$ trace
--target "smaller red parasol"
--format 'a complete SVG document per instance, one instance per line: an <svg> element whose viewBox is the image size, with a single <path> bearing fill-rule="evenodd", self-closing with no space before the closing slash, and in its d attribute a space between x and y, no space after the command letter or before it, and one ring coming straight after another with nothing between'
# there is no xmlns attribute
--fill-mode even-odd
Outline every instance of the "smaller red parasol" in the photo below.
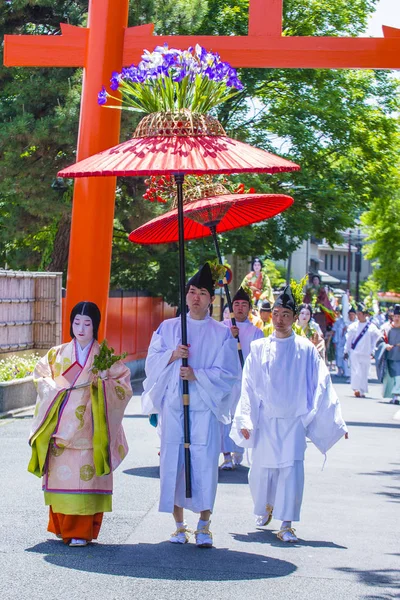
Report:
<svg viewBox="0 0 400 600"><path fill-rule="evenodd" d="M185 241L205 237L211 235L210 227L215 226L217 233L221 233L268 219L273 217L285 210L293 204L293 198L286 195L264 194L229 194L221 196L217 196L188 203L183 208ZM174 209L133 230L128 238L131 242L143 244L158 244L175 242L179 239L178 226L178 210Z"/></svg>
<svg viewBox="0 0 400 600"><path fill-rule="evenodd" d="M183 208L183 215L184 238L189 240L212 235L216 251L220 264L223 264L222 258L218 243L217 234L271 218L287 209L294 202L291 197L284 195L247 193L249 194L226 194L208 197L200 200L188 202ZM174 209L154 219L131 232L129 240L136 243L147 244L159 244L177 241L179 237L178 216L178 209ZM225 276L223 282L229 308L232 325L236 326L228 284ZM239 361L243 369L244 359L239 337L237 335ZM204 190L208 189L204 185Z"/></svg>

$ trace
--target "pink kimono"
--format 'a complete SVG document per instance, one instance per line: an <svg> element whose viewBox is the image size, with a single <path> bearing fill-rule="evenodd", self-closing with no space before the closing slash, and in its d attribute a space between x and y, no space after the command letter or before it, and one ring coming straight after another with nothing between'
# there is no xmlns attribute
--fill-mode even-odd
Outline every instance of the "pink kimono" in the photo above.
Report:
<svg viewBox="0 0 400 600"><path fill-rule="evenodd" d="M51 349L38 363L34 372L34 381L38 391L38 396L30 438L30 442L48 419L57 400L60 404L51 432L45 463L37 474L43 474L43 491L52 493L73 495L78 494L112 494L113 484L112 472L126 456L128 448L122 424L124 411L132 395L129 370L121 360L116 363L107 371L107 379L98 381L103 388L105 411L104 437L107 441L108 466L102 475L96 474L93 449L94 422L92 412L92 404L90 386L66 392L60 403L60 396L66 389L95 379L90 369L93 365L93 358L99 351L99 344L95 339L79 374L79 366L73 364L77 362L76 339L70 342ZM72 365L77 371L72 383L66 380L62 374Z"/></svg>

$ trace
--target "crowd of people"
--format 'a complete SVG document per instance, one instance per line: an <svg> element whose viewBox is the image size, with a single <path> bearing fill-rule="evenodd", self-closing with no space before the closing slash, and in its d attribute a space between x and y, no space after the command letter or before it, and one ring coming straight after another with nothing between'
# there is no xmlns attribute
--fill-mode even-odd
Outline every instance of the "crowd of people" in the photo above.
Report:
<svg viewBox="0 0 400 600"><path fill-rule="evenodd" d="M286 286L274 300L266 298L256 284L255 291L243 284L232 298L232 312L221 323L211 317L210 310L215 294L211 267L207 262L187 283L186 291L188 344L182 344L181 317L165 320L152 335L145 366L146 378L143 384L142 412L156 418L160 441L160 493L159 510L173 515L176 528L169 541L175 544L186 544L194 533L197 547L208 548L214 544L210 526L217 490L219 469L231 470L242 463L245 449L251 454L249 484L257 526L265 527L275 518L281 522L276 536L284 543L299 542L292 522L299 521L304 489L304 463L307 437L324 455L337 442L348 434L328 368L331 358L326 336L314 318L310 302L297 303L290 286ZM96 339L101 316L96 304L81 301L72 311L70 317L72 341L52 349L39 361L34 374L38 397L30 440L32 455L28 470L43 479L44 503L49 506L49 530L71 547L84 546L98 536L104 513L112 510L112 472L126 456L128 449L122 425L124 409L132 395L129 370L119 358L99 366L100 347ZM349 325L337 309L329 340L335 353L338 373L350 377L354 395L364 397L367 391L371 354L375 351L385 396L398 403L400 396L400 305L396 305L388 323L380 313L373 321L363 304L348 310ZM200 514L195 531L190 530L184 510ZM254 284L260 277L254 264ZM184 381L188 382L190 394L185 391ZM244 359L244 368L239 357L239 349ZM188 494L187 477L192 485Z"/></svg>

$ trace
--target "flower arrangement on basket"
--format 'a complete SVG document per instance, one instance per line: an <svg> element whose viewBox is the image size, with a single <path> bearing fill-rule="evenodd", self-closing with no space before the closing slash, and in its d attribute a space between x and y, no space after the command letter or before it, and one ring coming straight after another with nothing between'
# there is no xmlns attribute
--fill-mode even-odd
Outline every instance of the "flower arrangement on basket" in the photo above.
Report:
<svg viewBox="0 0 400 600"><path fill-rule="evenodd" d="M246 189L243 183L238 184L231 181L226 176L212 176L208 175L200 176L195 176L187 175L183 184L184 196L184 203L192 202L206 197L217 196L228 194L242 194L255 193L255 188ZM176 190L172 176L167 175L161 176L152 176L144 181L147 188L143 198L152 202L166 203L170 200L176 206Z"/></svg>
<svg viewBox="0 0 400 600"><path fill-rule="evenodd" d="M170 112L177 112L187 109L196 113L205 114L215 107L236 95L243 87L237 76L236 70L227 63L222 61L217 53L208 52L198 44L183 51L171 48L166 44L157 46L153 52L145 51L139 64L124 68L119 72L112 72L110 90L121 92L121 98L111 95L104 86L98 95L98 103L107 107L145 113ZM117 105L106 104L110 98L117 101Z"/></svg>

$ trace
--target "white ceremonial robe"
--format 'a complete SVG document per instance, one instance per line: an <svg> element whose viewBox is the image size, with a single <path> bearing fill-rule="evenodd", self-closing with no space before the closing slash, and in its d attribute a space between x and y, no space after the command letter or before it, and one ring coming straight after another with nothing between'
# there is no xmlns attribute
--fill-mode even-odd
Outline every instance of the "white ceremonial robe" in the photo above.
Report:
<svg viewBox="0 0 400 600"><path fill-rule="evenodd" d="M235 322L239 329L239 338L244 360L246 359L250 351L250 345L253 340L265 338L262 330L255 326L247 319L243 322ZM237 445L230 436L231 427L231 423L227 424L221 424L221 452L226 453L230 453L235 452L241 455L245 450ZM237 351L238 370L240 377L234 386L231 393L231 408L232 418L234 416L241 392L242 368L240 362L239 356ZM222 322L230 329L232 325L230 320L227 319ZM236 342L236 349L237 347L237 339Z"/></svg>
<svg viewBox="0 0 400 600"><path fill-rule="evenodd" d="M353 351L351 347L352 344L367 325L367 322L363 323L357 321L348 327L346 338L345 351L349 354L351 378L351 385L352 389L364 394L368 392L368 378L371 361L371 354L374 352L377 341L382 334L373 323L370 323L367 331L357 344Z"/></svg>
<svg viewBox="0 0 400 600"><path fill-rule="evenodd" d="M339 317L335 322L332 327L334 334L333 340L332 340L335 344L335 354L336 364L337 368L343 370L345 376L348 377L349 375L349 367L347 362L344 358L346 338L346 333L347 329L343 317Z"/></svg>
<svg viewBox="0 0 400 600"><path fill-rule="evenodd" d="M241 395L237 408L231 435L238 445L253 448L249 482L254 504L254 514L265 515L267 503L274 506L274 518L291 521L299 520L304 482L304 469L303 465L307 436L324 455L344 434L347 430L341 414L339 401L335 393L327 367L312 343L308 340L293 333L289 338L277 338L275 333L267 339L254 341L244 367ZM240 429L249 429L250 439L245 441Z"/></svg>
<svg viewBox="0 0 400 600"><path fill-rule="evenodd" d="M218 459L220 451L220 423L230 423L231 389L238 379L237 343L225 326L208 316L203 320L195 320L187 315L187 338L190 345L188 363L193 369L197 380L189 383L190 405L190 449L192 476L192 499L185 498L182 387L180 376L181 359L168 364L172 353L181 342L181 325L180 318L169 319L162 323L152 337L145 366L146 376L142 398L142 409L144 414L158 413L161 418L160 482L161 489L159 511L172 513L175 505L197 512L213 509L218 481Z"/></svg>

